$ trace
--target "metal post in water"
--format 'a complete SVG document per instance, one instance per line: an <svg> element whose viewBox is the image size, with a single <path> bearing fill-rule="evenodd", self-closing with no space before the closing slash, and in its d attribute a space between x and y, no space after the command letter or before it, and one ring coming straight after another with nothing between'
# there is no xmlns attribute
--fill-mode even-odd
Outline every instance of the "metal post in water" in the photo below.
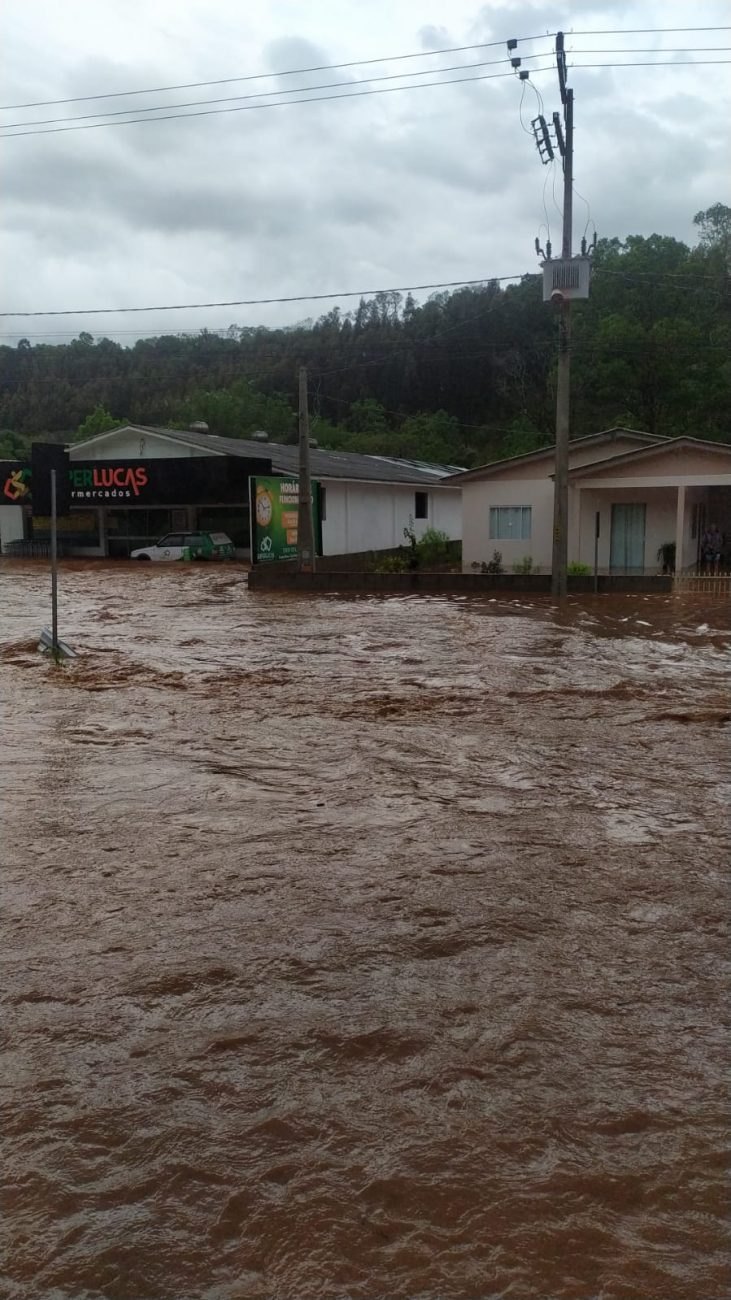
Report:
<svg viewBox="0 0 731 1300"><path fill-rule="evenodd" d="M598 591L598 558L600 530L600 522L601 516L599 511L597 511L595 517L594 561L594 589L595 595Z"/></svg>
<svg viewBox="0 0 731 1300"><path fill-rule="evenodd" d="M58 658L59 653L58 634L58 581L57 548L57 495L56 470L51 468L51 593L52 615L52 644L51 648L54 658Z"/></svg>

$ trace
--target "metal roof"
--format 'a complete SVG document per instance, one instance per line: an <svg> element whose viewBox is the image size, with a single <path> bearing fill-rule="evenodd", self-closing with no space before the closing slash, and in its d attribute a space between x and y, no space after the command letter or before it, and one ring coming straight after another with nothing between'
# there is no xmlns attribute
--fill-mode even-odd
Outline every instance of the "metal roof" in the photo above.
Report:
<svg viewBox="0 0 731 1300"><path fill-rule="evenodd" d="M417 461L311 448L310 457L312 475L319 479L356 480L428 486L442 485L459 468ZM297 445L243 439L135 424L121 427L137 429L163 436L202 450L255 459L271 459L273 471L297 475L299 468L299 450Z"/></svg>

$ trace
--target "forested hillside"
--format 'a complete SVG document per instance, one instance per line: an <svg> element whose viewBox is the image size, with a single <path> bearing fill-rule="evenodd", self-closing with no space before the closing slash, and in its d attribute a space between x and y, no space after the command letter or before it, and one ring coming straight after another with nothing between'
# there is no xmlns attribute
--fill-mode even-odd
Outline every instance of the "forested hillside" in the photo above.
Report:
<svg viewBox="0 0 731 1300"><path fill-rule="evenodd" d="M532 448L553 439L557 327L553 309L543 304L539 276L529 276L517 285L488 284L435 295L421 305L398 294L382 294L345 314L338 309L290 329L230 328L225 338L213 333L142 340L129 347L84 333L69 344L32 346L27 339L0 351L0 455L18 455L33 436L80 437L122 421L178 426L205 419L214 433L241 437L263 427L273 439L294 440L296 433L296 369L301 362L309 366L313 432L321 446L413 456L465 464ZM731 209L719 204L696 216L699 239L695 248L661 235L599 241L590 298L573 311L572 431L575 436L620 422L647 431L671 435L682 433L731 441L731 316L729 295Z"/></svg>

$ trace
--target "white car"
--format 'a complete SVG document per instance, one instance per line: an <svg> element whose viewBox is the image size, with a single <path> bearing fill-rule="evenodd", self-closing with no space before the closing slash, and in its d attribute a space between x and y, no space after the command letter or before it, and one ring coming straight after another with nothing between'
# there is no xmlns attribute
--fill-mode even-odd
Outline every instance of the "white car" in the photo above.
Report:
<svg viewBox="0 0 731 1300"><path fill-rule="evenodd" d="M233 558L234 548L230 538L225 533L187 532L185 533L173 533L166 535L155 543L132 551L129 558L144 561L171 561L182 560L187 554L192 559L224 559Z"/></svg>

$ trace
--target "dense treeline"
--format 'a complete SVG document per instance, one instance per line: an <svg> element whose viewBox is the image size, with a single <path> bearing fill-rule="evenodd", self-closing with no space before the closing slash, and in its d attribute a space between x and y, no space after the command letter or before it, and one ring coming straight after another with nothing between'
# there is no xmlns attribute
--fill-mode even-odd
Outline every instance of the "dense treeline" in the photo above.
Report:
<svg viewBox="0 0 731 1300"><path fill-rule="evenodd" d="M30 437L87 436L122 420L183 427L193 420L206 420L212 432L239 437L264 427L275 440L296 438L296 368L301 362L309 366L314 435L322 446L414 456L463 464L529 449L551 440L554 426L556 329L555 313L543 303L538 276L504 288L495 282L435 295L421 305L396 293L381 294L344 315L337 307L316 321L282 329L232 327L224 338L212 333L141 340L130 347L84 334L69 344L32 346L28 340L0 349L0 455L19 455ZM731 210L719 204L695 217L700 239L694 248L660 235L598 242L590 300L573 311L572 430L579 435L619 422L652 432L731 440L731 313L729 307Z"/></svg>

